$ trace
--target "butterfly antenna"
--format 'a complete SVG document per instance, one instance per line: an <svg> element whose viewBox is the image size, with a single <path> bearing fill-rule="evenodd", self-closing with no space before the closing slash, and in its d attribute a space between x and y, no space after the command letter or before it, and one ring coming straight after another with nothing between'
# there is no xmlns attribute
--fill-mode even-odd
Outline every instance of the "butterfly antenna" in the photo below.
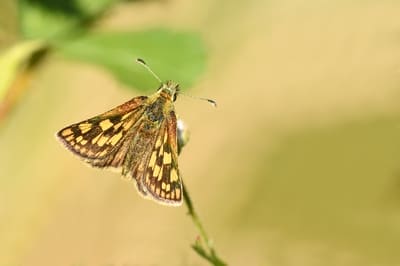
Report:
<svg viewBox="0 0 400 266"><path fill-rule="evenodd" d="M140 64L148 70L161 84L162 82L162 81L152 70L146 63L143 59L137 57L136 62ZM184 94L181 92L179 92L179 94L195 99L203 100L208 102L215 107L217 107L217 102L211 99L199 97L195 97L190 95Z"/></svg>
<svg viewBox="0 0 400 266"><path fill-rule="evenodd" d="M140 64L148 70L161 84L162 82L162 81L152 70L146 63L143 59L139 58L138 59L137 57L136 62Z"/></svg>
<svg viewBox="0 0 400 266"><path fill-rule="evenodd" d="M178 93L181 95L195 99L202 100L209 102L212 106L217 107L217 102L214 100L206 98L192 96L192 95L185 94L181 92Z"/></svg>

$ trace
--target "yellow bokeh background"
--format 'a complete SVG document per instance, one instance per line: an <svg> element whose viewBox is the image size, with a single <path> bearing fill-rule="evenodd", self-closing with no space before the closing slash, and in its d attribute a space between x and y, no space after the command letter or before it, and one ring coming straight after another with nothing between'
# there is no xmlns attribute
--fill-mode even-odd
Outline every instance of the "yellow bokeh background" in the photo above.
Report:
<svg viewBox="0 0 400 266"><path fill-rule="evenodd" d="M203 102L181 97L176 102L177 112L190 128L191 139L180 156L180 168L197 210L221 257L231 265L400 265L400 150L400 2L386 0L378 1L255 0L245 1L194 1L172 0L121 4L96 26L100 29L134 30L161 25L172 28L200 32L208 48L208 67L196 85L187 93L216 99L219 105L216 110ZM130 265L208 265L190 247L198 233L186 213L186 207L169 208L141 198L131 183L121 181L116 173L87 167L63 148L54 137L55 132L64 126L103 112L141 93L124 88L106 71L95 66L67 60L53 53L36 72L28 90L5 121L0 133L0 265Z"/></svg>

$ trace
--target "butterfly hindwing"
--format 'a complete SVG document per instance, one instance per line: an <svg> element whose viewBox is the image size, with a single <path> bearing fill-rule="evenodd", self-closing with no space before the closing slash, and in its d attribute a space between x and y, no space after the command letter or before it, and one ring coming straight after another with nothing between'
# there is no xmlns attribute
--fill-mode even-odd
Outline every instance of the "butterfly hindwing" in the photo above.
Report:
<svg viewBox="0 0 400 266"><path fill-rule="evenodd" d="M180 205L182 202L182 183L179 172L177 158L178 158L177 149L177 137L176 130L177 132L176 117L174 111L170 111L161 127L148 160L147 169L142 181L146 191L158 200L173 205Z"/></svg>
<svg viewBox="0 0 400 266"><path fill-rule="evenodd" d="M81 157L86 161L91 164L98 167L104 167L109 166L104 159L115 151L120 147L129 131L141 117L143 113L143 104L147 98L146 96L139 96L107 112L100 115L64 128L57 133L58 138L62 141L67 148L77 155Z"/></svg>

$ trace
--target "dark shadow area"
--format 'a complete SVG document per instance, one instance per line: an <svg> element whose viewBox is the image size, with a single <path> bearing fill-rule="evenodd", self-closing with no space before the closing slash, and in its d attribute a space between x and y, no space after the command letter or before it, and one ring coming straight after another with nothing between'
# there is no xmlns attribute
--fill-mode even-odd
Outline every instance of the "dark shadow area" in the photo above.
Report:
<svg viewBox="0 0 400 266"><path fill-rule="evenodd" d="M29 5L36 6L48 10L46 11L61 13L65 15L78 17L82 18L86 15L84 11L80 9L79 5L78 5L76 0L66 0L68 1L62 0L22 0L22 4L24 2Z"/></svg>

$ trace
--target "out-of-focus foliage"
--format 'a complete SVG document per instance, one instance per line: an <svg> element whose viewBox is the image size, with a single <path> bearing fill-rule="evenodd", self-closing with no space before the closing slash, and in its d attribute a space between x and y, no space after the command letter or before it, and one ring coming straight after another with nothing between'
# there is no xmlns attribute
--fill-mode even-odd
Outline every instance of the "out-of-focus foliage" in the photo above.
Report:
<svg viewBox="0 0 400 266"><path fill-rule="evenodd" d="M82 29L79 27L84 23L90 22L90 20L95 20L97 16L108 10L106 9L119 1L117 0L99 0L95 1L87 0L71 0L67 1L59 0L21 0L19 9L20 11L20 16L21 34L26 38L43 38L47 39L56 38L70 34L73 34Z"/></svg>
<svg viewBox="0 0 400 266"><path fill-rule="evenodd" d="M11 84L18 70L21 66L21 63L25 61L25 59L39 49L43 48L43 42L39 41L28 41L26 42L21 42L20 44L13 47L6 52L8 53L0 54L0 71L1 75L0 82L0 100L6 95L7 89Z"/></svg>
<svg viewBox="0 0 400 266"><path fill-rule="evenodd" d="M183 89L189 87L197 77L201 74L205 67L206 53L201 40L198 34L185 32L178 32L162 29L151 30L138 32L113 32L87 35L70 42L62 42L59 47L61 52L68 57L97 64L102 66L109 70L117 78L121 81L136 88L151 90L158 86L158 81L143 69L143 67L135 62L135 58L143 58L162 79L172 79L178 81Z"/></svg>
<svg viewBox="0 0 400 266"><path fill-rule="evenodd" d="M90 30L94 23L108 13L110 9L121 1L117 0L106 0L94 1L84 0L62 1L40 0L20 0L18 6L21 44L27 40L34 40L50 48L50 51L59 52L69 58L99 65L110 71L116 79L130 87L143 90L154 90L158 83L140 66L134 61L138 57L145 59L158 74L164 79L174 79L180 82L183 89L188 88L203 71L205 67L206 54L204 45L199 35L193 32L181 32L177 30L162 28L138 31L118 32L111 31L98 33L94 33ZM0 55L1 68L3 75L7 75L0 84L0 98L5 95L13 81L23 69L19 68L29 61L36 49L24 50L23 56L14 57L15 49L10 48ZM19 42L14 46L19 47Z"/></svg>

